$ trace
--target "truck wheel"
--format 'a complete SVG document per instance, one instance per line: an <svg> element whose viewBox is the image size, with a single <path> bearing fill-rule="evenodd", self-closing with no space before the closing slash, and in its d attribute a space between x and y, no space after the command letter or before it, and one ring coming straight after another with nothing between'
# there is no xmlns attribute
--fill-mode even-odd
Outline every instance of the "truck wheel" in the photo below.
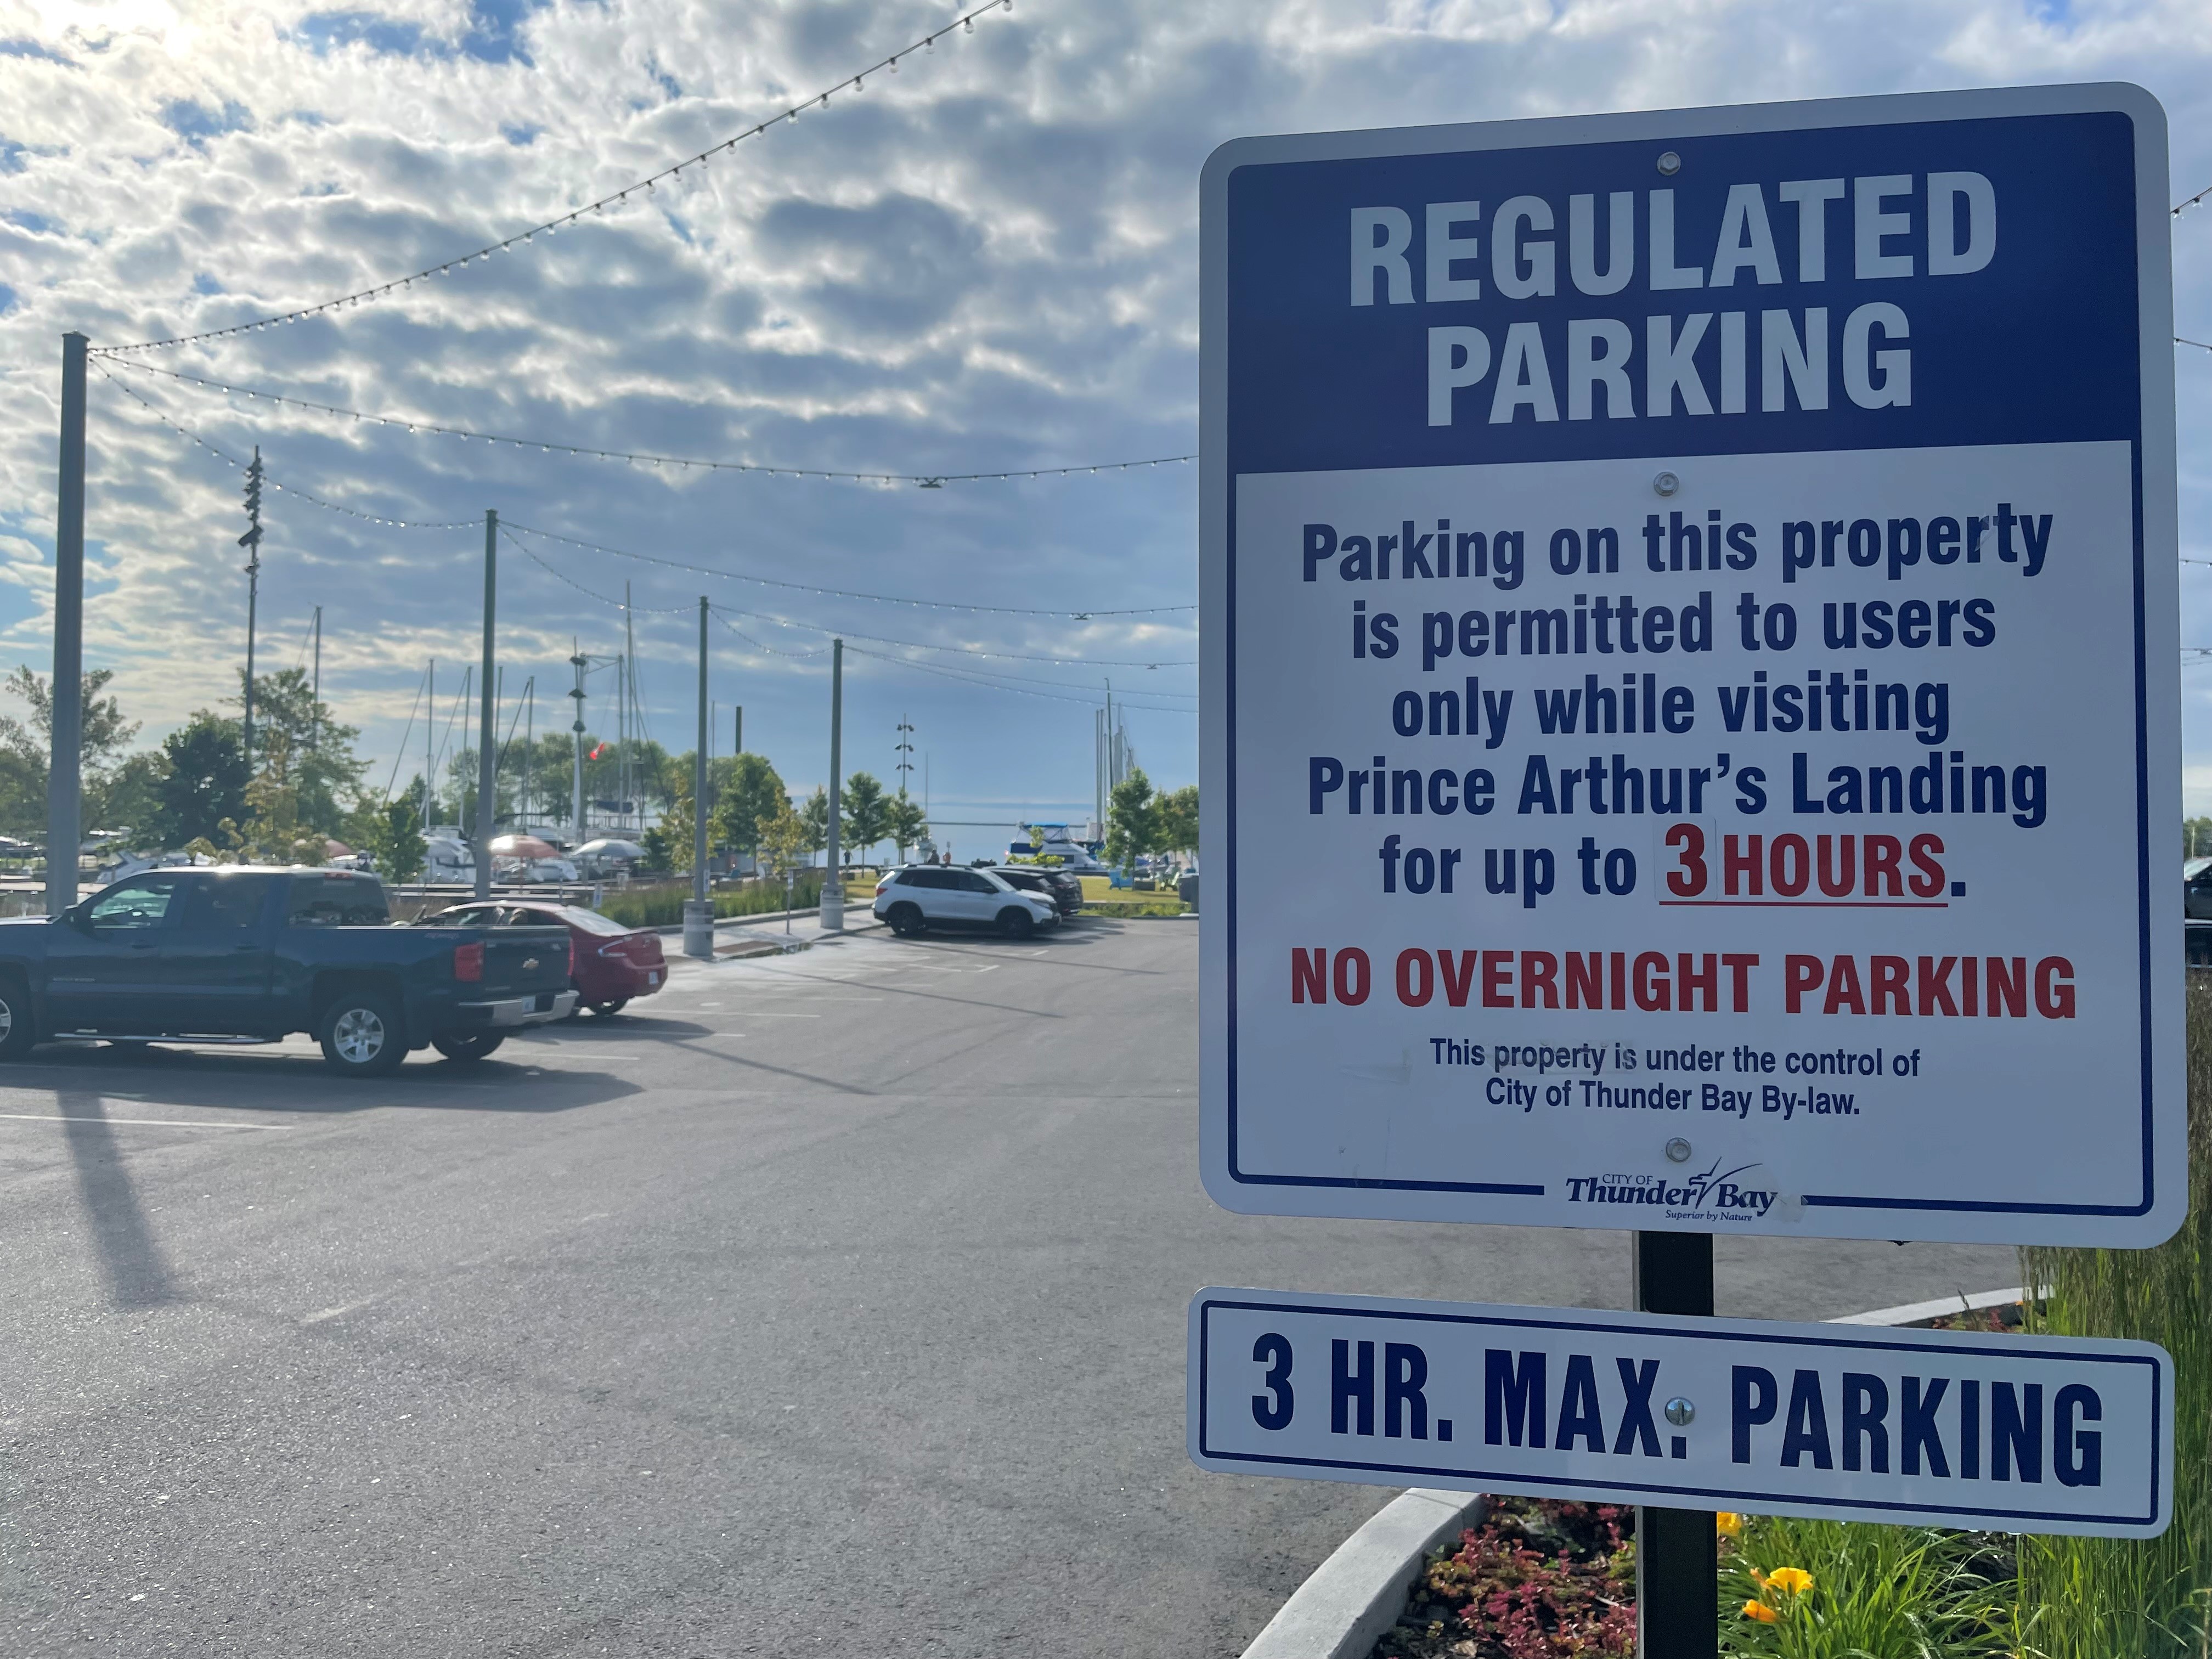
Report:
<svg viewBox="0 0 2212 1659"><path fill-rule="evenodd" d="M886 924L894 934L902 937L915 937L923 931L924 919L920 908L910 902L900 902L890 907L885 915Z"/></svg>
<svg viewBox="0 0 2212 1659"><path fill-rule="evenodd" d="M434 1034L431 1040L432 1047L449 1061L471 1063L483 1060L497 1049L505 1040L505 1033L485 1033Z"/></svg>
<svg viewBox="0 0 2212 1659"><path fill-rule="evenodd" d="M1031 933L1035 926L1034 915L1026 909L1010 906L1000 913L996 920L998 930L1003 937L1014 940L1026 939Z"/></svg>
<svg viewBox="0 0 2212 1659"><path fill-rule="evenodd" d="M316 1032L327 1064L340 1073L362 1078L384 1076L401 1065L407 1048L397 1009L388 996L375 991L341 992L325 1008Z"/></svg>
<svg viewBox="0 0 2212 1659"><path fill-rule="evenodd" d="M21 980L0 979L0 1061L16 1059L25 1055L36 1042L37 1035L30 1002Z"/></svg>

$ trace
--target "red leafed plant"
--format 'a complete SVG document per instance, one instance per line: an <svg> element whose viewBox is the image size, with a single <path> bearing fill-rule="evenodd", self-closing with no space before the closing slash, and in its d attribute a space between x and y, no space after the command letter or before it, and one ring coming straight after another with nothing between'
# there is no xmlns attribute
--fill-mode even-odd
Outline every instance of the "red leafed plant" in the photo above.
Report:
<svg viewBox="0 0 2212 1659"><path fill-rule="evenodd" d="M1438 1552L1414 1590L1407 1612L1375 1649L1375 1659L1568 1659L1575 1656L1632 1656L1635 1644L1633 1510L1621 1507L1499 1498L1480 1528L1462 1533L1457 1549Z"/></svg>

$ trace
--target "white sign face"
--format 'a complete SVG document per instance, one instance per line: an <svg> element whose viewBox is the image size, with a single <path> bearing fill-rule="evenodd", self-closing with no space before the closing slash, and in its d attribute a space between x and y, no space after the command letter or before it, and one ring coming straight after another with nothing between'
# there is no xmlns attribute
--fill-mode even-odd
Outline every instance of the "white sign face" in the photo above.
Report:
<svg viewBox="0 0 2212 1659"><path fill-rule="evenodd" d="M1194 1462L1215 1471L1832 1518L2095 1535L2154 1536L2172 1518L2172 1360L2149 1343L1668 1317L1663 1316L1207 1289L1189 1311L1188 1449Z"/></svg>
<svg viewBox="0 0 2212 1659"><path fill-rule="evenodd" d="M1217 151L1204 175L1204 1163L1208 1192L1238 1211L1732 1232L2147 1246L2183 1215L2177 580L2163 117L2139 89L2098 86L1242 141Z"/></svg>

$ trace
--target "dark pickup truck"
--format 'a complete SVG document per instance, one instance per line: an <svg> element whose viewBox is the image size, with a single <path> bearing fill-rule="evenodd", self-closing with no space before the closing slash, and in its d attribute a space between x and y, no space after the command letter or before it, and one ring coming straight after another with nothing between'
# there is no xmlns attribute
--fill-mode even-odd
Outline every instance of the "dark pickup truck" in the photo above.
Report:
<svg viewBox="0 0 2212 1659"><path fill-rule="evenodd" d="M0 1060L20 1057L39 1041L71 1037L236 1044L274 1042L296 1030L313 1034L332 1069L355 1076L380 1076L401 1064L409 1050L433 1047L451 1060L477 1060L494 1051L512 1029L566 1017L575 1006L565 927L394 927L382 884L372 875L312 869L184 868L153 870L116 883L55 917L0 920Z"/></svg>

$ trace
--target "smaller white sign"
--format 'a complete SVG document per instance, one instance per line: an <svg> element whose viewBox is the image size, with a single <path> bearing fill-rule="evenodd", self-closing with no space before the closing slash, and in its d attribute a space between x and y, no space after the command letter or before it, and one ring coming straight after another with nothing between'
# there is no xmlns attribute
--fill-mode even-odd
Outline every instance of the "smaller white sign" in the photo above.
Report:
<svg viewBox="0 0 2212 1659"><path fill-rule="evenodd" d="M1677 1317L1656 1315L1205 1289L1190 1304L1188 1437L1192 1461L1214 1471L1660 1505L2055 1534L2148 1537L2164 1532L2172 1516L2172 1360L2160 1346L2142 1342Z"/></svg>

